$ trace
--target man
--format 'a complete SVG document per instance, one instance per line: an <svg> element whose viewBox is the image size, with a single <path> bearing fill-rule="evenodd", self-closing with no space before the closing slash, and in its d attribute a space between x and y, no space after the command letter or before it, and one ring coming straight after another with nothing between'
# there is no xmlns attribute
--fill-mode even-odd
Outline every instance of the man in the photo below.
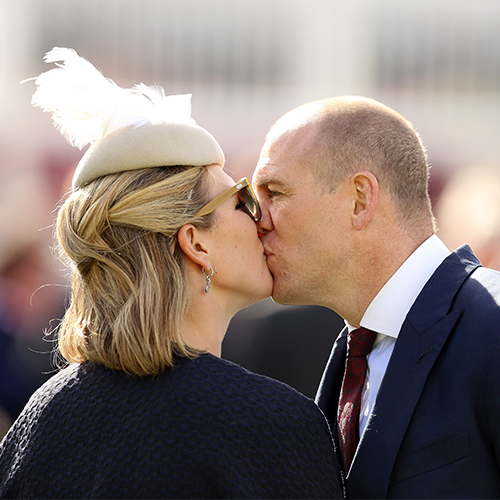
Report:
<svg viewBox="0 0 500 500"><path fill-rule="evenodd" d="M429 172L425 150L415 130L400 114L373 100L356 97L340 97L306 104L285 115L273 127L267 137L252 181L264 212L259 227L271 272L274 276L273 300L285 304L315 304L331 308L344 318L347 325L335 343L318 391L317 400L329 420L346 470L347 497L355 498L500 498L500 273L483 267L467 245L451 253L438 238L427 189ZM349 400L349 377L343 380L349 366L357 331L374 338L365 380L363 371L358 400ZM352 422L360 444L349 439ZM346 362L346 341L351 354ZM365 353L357 358L364 363Z"/></svg>

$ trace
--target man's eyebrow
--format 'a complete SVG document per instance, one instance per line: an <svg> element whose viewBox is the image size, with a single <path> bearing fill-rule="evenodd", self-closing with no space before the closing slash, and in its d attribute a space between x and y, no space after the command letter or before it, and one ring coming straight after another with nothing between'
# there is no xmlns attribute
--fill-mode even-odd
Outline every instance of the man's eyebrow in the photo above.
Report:
<svg viewBox="0 0 500 500"><path fill-rule="evenodd" d="M267 186L270 184L276 185L277 186L281 186L285 185L285 181L279 177L273 176L261 175L263 176L258 176L255 180L255 184L258 186Z"/></svg>

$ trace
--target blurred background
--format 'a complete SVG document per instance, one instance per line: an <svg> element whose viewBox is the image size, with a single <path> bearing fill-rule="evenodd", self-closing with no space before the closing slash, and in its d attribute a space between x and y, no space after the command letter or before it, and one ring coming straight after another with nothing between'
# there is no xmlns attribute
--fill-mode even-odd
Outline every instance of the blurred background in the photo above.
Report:
<svg viewBox="0 0 500 500"><path fill-rule="evenodd" d="M65 272L53 257L51 228L58 202L70 186L71 173L83 153L70 146L51 125L50 116L30 106L34 82L19 83L53 67L42 62L44 54L55 46L72 47L122 87L140 83L163 85L167 94L192 93L193 118L216 137L227 155L226 169L236 178L251 175L267 130L283 113L308 101L344 94L370 96L396 109L415 125L428 149L432 168L431 191L442 239L453 249L467 241L486 265L499 265L500 229L499 187L500 167L500 1L493 0L0 0L0 403L4 428L16 416L32 392L50 375L51 337L43 339L43 332L51 329L50 321L62 317L67 291ZM237 315L224 342L223 356L285 381L312 397L332 345L343 324L334 313L315 307L281 307L268 300Z"/></svg>

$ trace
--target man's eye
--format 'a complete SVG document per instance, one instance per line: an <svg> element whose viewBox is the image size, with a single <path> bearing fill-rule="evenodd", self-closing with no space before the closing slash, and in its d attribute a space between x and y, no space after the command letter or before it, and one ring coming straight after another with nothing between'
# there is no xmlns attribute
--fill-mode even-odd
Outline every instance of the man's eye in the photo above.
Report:
<svg viewBox="0 0 500 500"><path fill-rule="evenodd" d="M245 204L242 200L238 198L238 200L235 208L240 210L244 209L245 205Z"/></svg>
<svg viewBox="0 0 500 500"><path fill-rule="evenodd" d="M280 192L268 189L267 192L267 196L271 199L275 198L281 194Z"/></svg>

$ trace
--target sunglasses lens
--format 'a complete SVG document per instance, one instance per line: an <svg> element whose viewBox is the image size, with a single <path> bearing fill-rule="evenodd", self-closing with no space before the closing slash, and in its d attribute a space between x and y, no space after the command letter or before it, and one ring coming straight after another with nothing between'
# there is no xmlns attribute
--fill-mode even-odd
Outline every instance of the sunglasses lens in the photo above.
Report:
<svg viewBox="0 0 500 500"><path fill-rule="evenodd" d="M255 221L259 221L261 218L261 214L260 207L257 201L249 187L245 185L245 188L241 189L238 193L239 198L243 202L245 206L245 210Z"/></svg>

